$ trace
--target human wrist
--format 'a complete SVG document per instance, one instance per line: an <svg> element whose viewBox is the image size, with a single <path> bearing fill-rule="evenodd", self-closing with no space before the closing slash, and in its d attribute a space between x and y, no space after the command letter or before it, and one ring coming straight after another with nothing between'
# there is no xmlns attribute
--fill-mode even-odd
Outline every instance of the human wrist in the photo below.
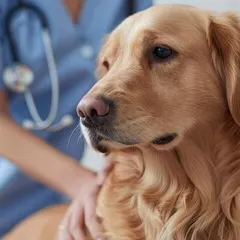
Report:
<svg viewBox="0 0 240 240"><path fill-rule="evenodd" d="M74 168L67 174L68 176L65 175L64 188L64 192L72 199L76 198L79 194L79 193L84 191L87 182L88 182L94 179L95 175L94 173L80 165L81 164L75 164L77 165L72 167Z"/></svg>

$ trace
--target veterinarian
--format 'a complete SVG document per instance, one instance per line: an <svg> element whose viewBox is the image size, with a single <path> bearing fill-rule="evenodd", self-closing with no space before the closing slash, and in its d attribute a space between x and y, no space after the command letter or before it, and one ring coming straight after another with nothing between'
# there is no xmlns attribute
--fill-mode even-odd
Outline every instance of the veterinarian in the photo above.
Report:
<svg viewBox="0 0 240 240"><path fill-rule="evenodd" d="M0 238L12 228L17 223L32 213L47 206L65 201L64 195L77 201L76 217L72 219L80 226L70 233L72 238L81 239L83 225L86 224L94 238L98 238L98 225L94 215L96 198L100 184L95 175L78 164L83 152L83 142L77 143L79 131L73 132L78 124L78 118L74 110L79 100L90 88L94 83L94 77L95 59L101 46L103 37L114 28L128 15L151 6L152 0L97 0L10 0L0 0L0 7L0 126L0 145L1 167L5 166L8 171L4 171L0 178ZM67 230L61 224L61 230L64 234ZM104 171L99 179L104 179ZM69 144L68 142L71 133L73 133ZM18 167L13 168L10 162Z"/></svg>

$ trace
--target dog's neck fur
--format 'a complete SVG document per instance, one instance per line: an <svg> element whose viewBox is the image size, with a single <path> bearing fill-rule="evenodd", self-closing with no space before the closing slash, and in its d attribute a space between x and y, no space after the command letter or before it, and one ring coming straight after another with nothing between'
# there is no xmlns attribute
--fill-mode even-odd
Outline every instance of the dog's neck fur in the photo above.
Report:
<svg viewBox="0 0 240 240"><path fill-rule="evenodd" d="M195 131L191 132L177 148L176 150L180 164L186 174L189 181L188 186L197 194L195 201L191 200L187 203L187 210L192 203L201 200L196 206L195 212L192 216L196 221L192 223L192 230L196 229L200 230L200 234L192 239L205 239L201 234L206 231L206 239L239 239L237 231L237 227L233 222L238 220L237 211L240 215L240 209L236 209L236 198L238 198L240 182L240 178L235 176L240 176L240 133L239 128L230 116L228 119L220 120L212 125L207 123L205 126L197 127ZM208 233L212 230L212 234Z"/></svg>
<svg viewBox="0 0 240 240"><path fill-rule="evenodd" d="M100 211L104 217L103 224L111 239L133 239L150 240L157 239L171 240L175 239L180 240L203 240L208 239L215 240L236 240L240 237L235 222L240 218L236 213L240 210L238 201L240 181L240 130L230 117L228 121L219 121L213 125L206 124L205 126L197 127L184 137L183 141L172 151L159 151L150 146L136 149L130 149L131 154L124 156L118 160L115 168L103 190L104 193L101 198ZM117 220L112 221L112 215ZM235 175L239 177L228 178ZM109 215L111 220L107 220Z"/></svg>

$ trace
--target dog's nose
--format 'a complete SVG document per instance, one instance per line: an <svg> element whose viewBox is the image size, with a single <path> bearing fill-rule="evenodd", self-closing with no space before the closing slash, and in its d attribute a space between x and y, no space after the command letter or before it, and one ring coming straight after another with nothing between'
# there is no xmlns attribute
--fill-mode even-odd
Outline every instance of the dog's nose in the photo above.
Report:
<svg viewBox="0 0 240 240"><path fill-rule="evenodd" d="M84 97L80 102L78 105L77 110L77 112L80 118L81 118L84 120L94 124L100 124L110 113L110 102L105 99L102 97Z"/></svg>

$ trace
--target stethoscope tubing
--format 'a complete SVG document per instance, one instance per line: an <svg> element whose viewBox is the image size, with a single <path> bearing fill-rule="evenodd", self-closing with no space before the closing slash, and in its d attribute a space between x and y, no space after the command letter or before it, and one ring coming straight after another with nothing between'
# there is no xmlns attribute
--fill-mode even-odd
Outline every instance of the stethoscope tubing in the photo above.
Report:
<svg viewBox="0 0 240 240"><path fill-rule="evenodd" d="M31 116L36 123L38 130L43 130L49 128L56 118L57 114L58 107L59 101L59 85L56 66L53 54L53 50L51 46L51 41L49 31L43 28L42 33L42 34L45 52L49 70L52 93L51 100L51 104L49 113L46 119L44 120L42 119L37 110L36 105L34 102L33 95L32 97L31 91L26 91L24 94L29 111L31 115Z"/></svg>
<svg viewBox="0 0 240 240"><path fill-rule="evenodd" d="M48 115L45 120L41 118L35 104L33 96L29 88L24 92L24 95L29 112L32 118L33 122L31 120L27 120L24 122L30 123L30 129L39 130L51 130L50 128L57 116L59 101L59 84L56 64L55 62L51 40L50 35L48 23L46 18L43 12L36 6L30 3L24 3L19 0L18 4L10 9L6 16L5 23L6 35L9 41L10 52L12 56L13 62L18 63L20 62L20 58L17 51L16 44L14 40L13 36L11 32L11 25L12 21L18 12L25 10L31 11L38 16L41 24L42 30L42 37L46 59L48 65L51 85L52 92L50 110Z"/></svg>

